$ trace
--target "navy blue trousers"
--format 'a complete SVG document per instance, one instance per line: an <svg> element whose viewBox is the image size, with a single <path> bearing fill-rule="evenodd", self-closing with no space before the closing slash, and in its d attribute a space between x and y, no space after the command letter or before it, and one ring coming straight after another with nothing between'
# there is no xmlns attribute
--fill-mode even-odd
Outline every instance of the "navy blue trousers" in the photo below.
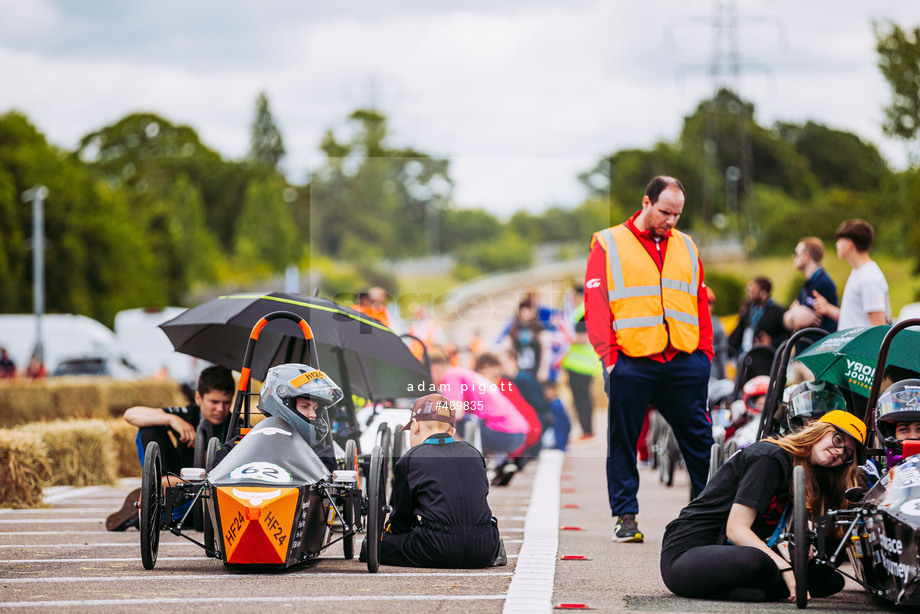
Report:
<svg viewBox="0 0 920 614"><path fill-rule="evenodd" d="M609 499L612 515L638 514L637 494L639 485L639 475L636 457L637 444L648 405L653 405L670 425L674 432L690 476L694 498L702 491L707 479L710 451L713 442L711 424L706 406L710 368L710 360L701 350L692 354L680 353L668 362L660 363L647 358L633 358L620 353L609 380L607 479Z"/></svg>

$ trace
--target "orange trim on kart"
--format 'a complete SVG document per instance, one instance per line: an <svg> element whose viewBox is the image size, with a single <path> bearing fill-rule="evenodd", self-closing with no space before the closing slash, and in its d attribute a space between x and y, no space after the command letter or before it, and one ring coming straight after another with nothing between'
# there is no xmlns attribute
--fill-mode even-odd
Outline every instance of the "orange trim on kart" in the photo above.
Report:
<svg viewBox="0 0 920 614"><path fill-rule="evenodd" d="M303 332L305 338L308 342L313 337L312 330L305 320L301 319L298 324Z"/></svg>
<svg viewBox="0 0 920 614"><path fill-rule="evenodd" d="M269 321L263 317L255 324L250 335L250 339L257 340L259 336L261 331Z"/></svg>
<svg viewBox="0 0 920 614"><path fill-rule="evenodd" d="M217 487L217 506L221 521L222 535L227 564L284 564L287 556L299 494L299 488L279 488L239 486Z"/></svg>
<svg viewBox="0 0 920 614"><path fill-rule="evenodd" d="M245 367L241 369L238 387L238 392L246 392L248 389L249 381L251 372L251 368Z"/></svg>

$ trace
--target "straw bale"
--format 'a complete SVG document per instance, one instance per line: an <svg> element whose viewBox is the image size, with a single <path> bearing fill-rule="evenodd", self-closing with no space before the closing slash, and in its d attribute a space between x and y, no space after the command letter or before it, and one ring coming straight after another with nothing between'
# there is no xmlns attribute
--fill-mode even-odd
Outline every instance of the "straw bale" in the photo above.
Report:
<svg viewBox="0 0 920 614"><path fill-rule="evenodd" d="M22 426L20 430L38 434L47 447L53 470L50 480L51 485L87 486L111 484L115 482L117 471L117 464L110 426L105 420L64 420L55 422L35 423Z"/></svg>
<svg viewBox="0 0 920 614"><path fill-rule="evenodd" d="M47 448L38 434L20 430L0 429L0 508L26 508L45 507L42 498L44 488L49 485L51 473L51 463Z"/></svg>
<svg viewBox="0 0 920 614"><path fill-rule="evenodd" d="M109 426L113 441L113 447L116 458L116 472L118 477L138 477L142 475L142 469L137 455L136 438L138 429L123 419L114 419L108 421Z"/></svg>

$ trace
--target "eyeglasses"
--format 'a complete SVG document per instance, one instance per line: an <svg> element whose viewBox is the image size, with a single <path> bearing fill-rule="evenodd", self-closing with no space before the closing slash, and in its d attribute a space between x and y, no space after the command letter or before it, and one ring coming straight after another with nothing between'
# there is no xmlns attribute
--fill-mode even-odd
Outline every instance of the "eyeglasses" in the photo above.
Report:
<svg viewBox="0 0 920 614"><path fill-rule="evenodd" d="M852 463L854 456L854 452L846 446L846 442L844 436L836 432L832 436L832 444L835 448L843 450L843 466Z"/></svg>

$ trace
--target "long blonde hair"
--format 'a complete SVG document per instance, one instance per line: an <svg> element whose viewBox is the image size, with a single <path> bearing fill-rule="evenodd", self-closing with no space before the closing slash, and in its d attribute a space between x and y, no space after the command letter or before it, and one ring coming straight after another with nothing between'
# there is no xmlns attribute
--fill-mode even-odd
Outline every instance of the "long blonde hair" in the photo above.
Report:
<svg viewBox="0 0 920 614"><path fill-rule="evenodd" d="M825 422L815 422L802 429L780 438L771 438L765 440L773 442L792 455L794 466L803 466L805 470L806 484L806 506L812 519L823 514L830 509L841 509L847 506L845 495L847 489L857 485L857 465L854 461L847 465L830 468L812 465L811 460L811 452L815 445L828 433L836 430L833 425ZM790 492L793 485L790 480Z"/></svg>

